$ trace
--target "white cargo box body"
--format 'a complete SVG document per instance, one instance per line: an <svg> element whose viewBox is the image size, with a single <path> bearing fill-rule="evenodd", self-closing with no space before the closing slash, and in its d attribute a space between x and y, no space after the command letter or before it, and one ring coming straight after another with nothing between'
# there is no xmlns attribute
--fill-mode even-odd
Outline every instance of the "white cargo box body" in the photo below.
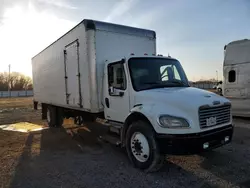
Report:
<svg viewBox="0 0 250 188"><path fill-rule="evenodd" d="M120 59L132 53L142 55L145 53L152 54L156 54L156 39L154 31L135 28L113 24L90 20L84 20L63 36L32 58L33 79L34 87L34 100L43 103L74 109L97 113L103 111L102 98L102 82L104 65L105 61L111 61L115 59Z"/></svg>

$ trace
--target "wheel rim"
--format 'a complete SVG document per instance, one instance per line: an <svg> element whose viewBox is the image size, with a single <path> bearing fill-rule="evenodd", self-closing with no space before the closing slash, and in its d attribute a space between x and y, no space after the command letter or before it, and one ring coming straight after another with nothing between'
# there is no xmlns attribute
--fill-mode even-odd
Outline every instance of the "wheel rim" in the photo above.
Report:
<svg viewBox="0 0 250 188"><path fill-rule="evenodd" d="M133 155L138 161L142 162L146 162L148 160L150 152L150 150L147 138L141 133L140 132L136 132L132 135L131 140L131 144L130 142L131 150Z"/></svg>
<svg viewBox="0 0 250 188"><path fill-rule="evenodd" d="M47 111L47 120L49 123L51 119L50 116L50 112L48 108Z"/></svg>
<svg viewBox="0 0 250 188"><path fill-rule="evenodd" d="M83 117L81 116L76 116L74 120L74 123L78 125L82 125L83 123Z"/></svg>

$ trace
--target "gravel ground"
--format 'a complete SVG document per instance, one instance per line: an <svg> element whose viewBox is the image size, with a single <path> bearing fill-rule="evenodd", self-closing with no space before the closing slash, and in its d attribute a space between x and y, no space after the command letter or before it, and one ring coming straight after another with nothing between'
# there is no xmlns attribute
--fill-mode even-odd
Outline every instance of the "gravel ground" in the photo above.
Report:
<svg viewBox="0 0 250 188"><path fill-rule="evenodd" d="M164 168L159 172L148 174L142 172L132 167L126 155L125 151L111 144L102 141L98 136L105 135L107 130L105 126L95 123L90 124L85 128L78 129L67 126L57 129L46 129L42 131L27 133L0 131L0 187L21 187L25 188L30 187L89 187L93 188L98 187L122 187L126 188L133 187L221 187L250 187L250 120L238 119L234 119L235 130L233 142L230 144L207 153L201 155L179 156L167 156ZM28 121L39 124L45 124L40 119L40 111L34 111L30 108L13 109L14 115L7 111L0 113L0 124L22 121Z"/></svg>

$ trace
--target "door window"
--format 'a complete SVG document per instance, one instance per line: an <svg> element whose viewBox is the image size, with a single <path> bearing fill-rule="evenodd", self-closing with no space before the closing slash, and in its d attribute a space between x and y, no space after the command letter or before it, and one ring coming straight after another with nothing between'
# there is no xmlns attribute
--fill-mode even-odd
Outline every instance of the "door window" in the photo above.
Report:
<svg viewBox="0 0 250 188"><path fill-rule="evenodd" d="M108 81L109 87L112 87L117 89L124 90L126 89L126 78L123 64L121 63L113 63L115 64L110 64L108 67Z"/></svg>

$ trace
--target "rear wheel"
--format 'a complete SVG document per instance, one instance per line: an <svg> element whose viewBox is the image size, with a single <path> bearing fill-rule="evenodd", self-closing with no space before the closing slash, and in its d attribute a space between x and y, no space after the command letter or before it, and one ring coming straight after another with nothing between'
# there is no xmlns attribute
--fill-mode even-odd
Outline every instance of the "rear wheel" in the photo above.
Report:
<svg viewBox="0 0 250 188"><path fill-rule="evenodd" d="M146 122L142 121L138 121L133 123L132 123L127 132L126 137L126 148L129 158L136 168L138 168L146 171L147 172L151 172L156 171L160 169L164 163L164 155L160 154L158 145L155 139L155 135L154 131L150 125Z"/></svg>
<svg viewBox="0 0 250 188"><path fill-rule="evenodd" d="M75 116L74 120L74 124L78 125L82 125L84 123L83 116Z"/></svg>
<svg viewBox="0 0 250 188"><path fill-rule="evenodd" d="M58 127L62 126L63 121L63 117L61 109L58 108L54 106L48 106L47 109L47 120L49 127Z"/></svg>

